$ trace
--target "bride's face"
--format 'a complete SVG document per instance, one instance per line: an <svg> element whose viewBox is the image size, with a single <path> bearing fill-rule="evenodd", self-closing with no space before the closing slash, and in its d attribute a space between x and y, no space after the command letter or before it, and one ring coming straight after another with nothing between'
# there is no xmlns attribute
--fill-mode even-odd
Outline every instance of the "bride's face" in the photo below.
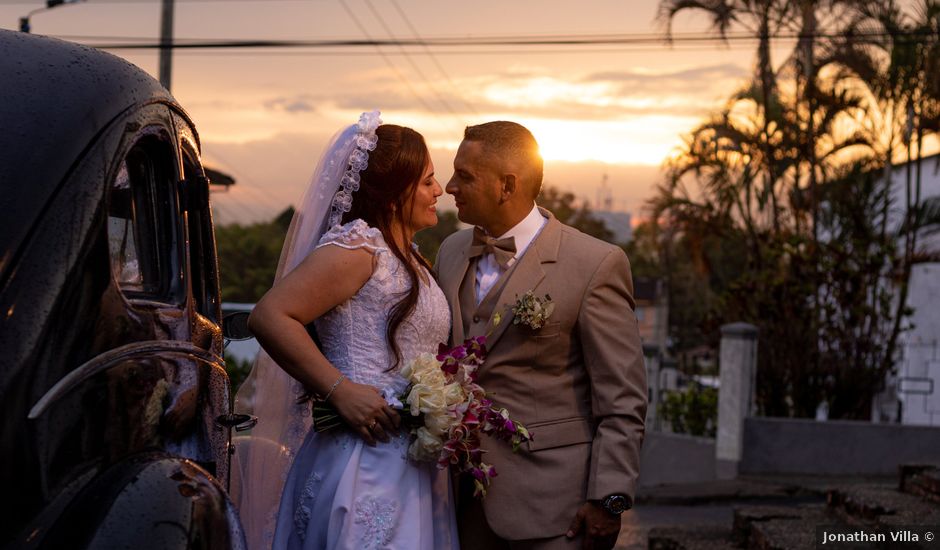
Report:
<svg viewBox="0 0 940 550"><path fill-rule="evenodd" d="M416 184L410 200L406 201L403 209L402 216L405 225L414 232L436 225L438 221L436 210L437 198L442 195L443 191L435 176L433 163L429 160L428 164L421 179Z"/></svg>

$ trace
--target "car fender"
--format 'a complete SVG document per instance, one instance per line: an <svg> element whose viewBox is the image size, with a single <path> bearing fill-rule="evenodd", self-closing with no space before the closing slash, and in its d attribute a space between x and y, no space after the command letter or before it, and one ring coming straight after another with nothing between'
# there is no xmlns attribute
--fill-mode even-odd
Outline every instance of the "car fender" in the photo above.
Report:
<svg viewBox="0 0 940 550"><path fill-rule="evenodd" d="M237 512L219 482L193 461L163 453L152 452L135 455L111 466L82 487L55 518L39 518L40 523L30 527L13 547L28 549L50 549L65 548L102 550L120 548L171 550L175 549L240 550L246 547Z"/></svg>

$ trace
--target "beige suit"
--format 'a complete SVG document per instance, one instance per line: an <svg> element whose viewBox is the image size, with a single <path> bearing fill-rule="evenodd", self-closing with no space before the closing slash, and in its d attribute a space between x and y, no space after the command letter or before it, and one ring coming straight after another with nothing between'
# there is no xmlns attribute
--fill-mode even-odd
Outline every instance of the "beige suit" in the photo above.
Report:
<svg viewBox="0 0 940 550"><path fill-rule="evenodd" d="M489 356L479 372L479 382L498 405L504 406L533 433L534 439L515 454L502 442L484 439L485 460L499 472L482 504L488 525L499 536L507 540L536 539L563 535L582 504L588 499L600 499L614 492L634 496L647 402L647 386L641 345L634 311L633 286L628 261L622 250L562 224L541 208L548 221L521 258L499 279L478 307L474 299L475 262L467 257L473 230L463 230L444 240L434 268L452 311L452 342L488 333ZM557 307L545 325L538 329L513 324L511 305L529 289L538 297L549 294ZM502 315L501 323L493 328L493 313Z"/></svg>

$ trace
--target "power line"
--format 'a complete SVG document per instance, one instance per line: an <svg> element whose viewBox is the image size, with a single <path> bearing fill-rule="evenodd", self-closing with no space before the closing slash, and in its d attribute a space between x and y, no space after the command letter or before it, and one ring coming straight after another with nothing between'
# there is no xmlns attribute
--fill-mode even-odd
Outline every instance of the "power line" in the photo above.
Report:
<svg viewBox="0 0 940 550"><path fill-rule="evenodd" d="M439 121L436 110L430 106L424 98L420 96L414 88L409 80L405 78L395 65L381 49L374 43L382 41L374 41L368 32L354 13L349 7L345 0L339 0L340 4L363 34L367 38L367 42L371 43L375 46L375 50L378 54L419 103L424 107L427 112L434 113L435 120ZM395 42L395 40L391 40L390 42Z"/></svg>
<svg viewBox="0 0 940 550"><path fill-rule="evenodd" d="M272 39L233 39L215 40L193 39L176 39L171 47L175 49L272 48L295 48L364 47L375 48L379 55L387 55L381 47L417 47L426 48L522 46L536 47L549 46L627 46L646 45L667 47L668 43L661 35L643 34L599 35L547 35L539 37L442 38L408 39L373 39L343 0L341 3L367 39L276 40ZM890 37L908 42L924 42L940 38L938 31L914 31L901 34L882 32L857 33L847 36L834 33L818 33L810 37L815 40L826 38L836 38L851 42L864 41L868 39ZM748 34L737 35L731 34L724 38L707 35L690 34L686 36L673 36L671 43L719 44L758 41L758 37ZM158 42L142 43L112 43L98 45L94 47L117 49L152 49L162 47ZM799 40L802 36L797 33L781 33L773 38L780 40ZM124 40L146 40L139 37L120 37Z"/></svg>
<svg viewBox="0 0 940 550"><path fill-rule="evenodd" d="M412 68L425 83L432 93L448 112L457 117L456 111L453 108L440 93L434 84L424 73L414 61L411 56L404 47L398 47L399 51L403 54L405 59ZM386 23L383 17L375 8L371 0L363 0L373 15L378 21L385 31L389 38L396 39L394 34Z"/></svg>
<svg viewBox="0 0 940 550"><path fill-rule="evenodd" d="M546 49L540 46L535 49L489 49L466 50L445 49L435 52L425 45L424 52L417 55L429 55L437 64L436 55L486 55L588 53L620 53L661 51L666 46L661 43L649 43L630 46L602 45L596 48L580 47L576 49ZM331 48L341 48L346 46L319 46L309 46L317 51L283 51L286 48L275 48L281 51L260 51L267 46L259 46L256 51L246 52L214 51L197 51L191 48L183 49L175 54L216 55L251 55L264 56L268 55L287 56L374 56L375 52L368 52L347 50L319 51ZM55 38L74 41L97 40L101 42L92 46L106 50L121 50L123 45L116 41L135 41L147 44L154 39L150 37L141 37L106 35L54 35ZM669 51L697 51L701 49L701 45L680 43L669 46ZM723 44L723 50L749 49L750 45L742 43ZM450 78L445 70L442 74L454 88L455 92L460 93L460 89ZM385 51L388 56L406 55L404 51ZM179 43L198 42L196 38L178 38ZM464 102L469 110L474 110L471 104ZM297 50L307 46L298 45ZM202 50L209 50L214 48L198 48ZM408 55L416 55L413 51Z"/></svg>
<svg viewBox="0 0 940 550"><path fill-rule="evenodd" d="M311 0L173 0L177 3L215 3L224 2L228 3L233 2L256 3L285 2L308 2ZM91 4L129 4L158 3L162 0L84 0L84 3ZM30 1L22 0L13 0L11 1L0 1L0 5L6 6L29 5L33 6L45 3L40 0L34 0Z"/></svg>
<svg viewBox="0 0 940 550"><path fill-rule="evenodd" d="M191 49L174 53L175 55L220 57L233 56L284 57L371 57L377 55L373 52L353 51L318 51L277 50L273 51L261 50L227 50L215 51L200 49ZM661 48L645 47L625 47L623 48L589 49L570 50L566 49L512 50L458 50L438 52L438 55L467 56L496 55L502 56L511 55L607 54L642 53L663 51ZM680 52L701 51L701 48L691 47L670 48L669 52ZM751 50L744 46L732 46L728 50ZM403 55L399 52L386 52L390 56ZM98 49L107 50L113 49L106 46L99 46ZM119 51L120 48L112 48Z"/></svg>
<svg viewBox="0 0 940 550"><path fill-rule="evenodd" d="M257 211L248 207L243 203L237 200L228 193L216 195L212 195L217 198L210 198L210 204L215 208L223 207L223 209L233 210L238 210L238 213L230 212L230 214L236 214L239 218L253 220L262 219L266 216L259 215Z"/></svg>
<svg viewBox="0 0 940 550"><path fill-rule="evenodd" d="M227 206L232 206L241 210L243 214L247 212L249 217L257 219L265 219L254 207L259 206L263 208L276 210L281 207L278 203L262 192L260 188L223 155L219 154L218 150L213 147L212 151L206 151L206 155L214 160L211 164L220 164L228 171L237 175L237 179L243 184L237 185L225 201ZM232 195L236 193L243 193L251 196L246 198L252 202L240 201Z"/></svg>
<svg viewBox="0 0 940 550"><path fill-rule="evenodd" d="M539 45L556 41L582 41L595 44L612 41L619 38L635 38L630 42L653 43L666 46L667 40L660 35L644 34L618 35L602 34L592 35L489 35L459 37L439 37L426 39L416 35L414 39L386 39L380 40L337 37L313 40L293 39L218 39L214 41L203 38L176 37L174 41L181 44L197 44L209 42L217 43L232 42L247 42L265 44L328 46L401 46L426 48L432 46ZM56 35L61 38L142 41L153 40L153 37L117 35ZM719 42L724 40L716 36L690 34L686 36L676 36L671 42L706 41Z"/></svg>
<svg viewBox="0 0 940 550"><path fill-rule="evenodd" d="M451 87L455 94L471 113L478 115L479 113L471 104L464 99L462 90L458 88L442 65L438 61L431 49L425 45L424 50L441 74ZM397 0L390 0L393 6L412 33L413 38L421 40L421 36L413 25L405 12L400 6Z"/></svg>
<svg viewBox="0 0 940 550"><path fill-rule="evenodd" d="M488 55L533 54L586 53L616 53L661 51L666 46L660 42L634 45L633 46L601 45L595 48L581 47L574 49L546 49L542 46L533 46L539 49L491 49L488 45L487 49L467 50L443 49L436 52L424 45L424 55L431 56L436 63L435 55ZM353 56L374 56L375 52L368 52L348 50L318 51L284 51L283 47L274 48L283 51L260 51L268 46L261 45L251 52L231 52L225 51L201 52L191 48L183 49L176 54L217 55L242 55ZM136 41L147 44L153 37L140 37L105 35L53 35L57 38L74 41L91 40L104 41L93 46L106 51L110 49L119 50L125 45L116 41ZM697 44L678 43L669 46L669 51L698 51L702 47ZM749 49L750 45L741 42L723 45L723 49ZM311 46L297 45L297 49L308 47L317 50L347 47L331 45L315 45ZM177 38L178 43L195 43L201 40L193 38ZM457 92L461 91L444 70L443 74ZM388 56L405 55L403 51L384 51ZM473 110L472 105L467 104L468 109ZM244 49L253 49L246 45ZM197 48L207 50L212 48ZM531 46L522 45L527 48Z"/></svg>

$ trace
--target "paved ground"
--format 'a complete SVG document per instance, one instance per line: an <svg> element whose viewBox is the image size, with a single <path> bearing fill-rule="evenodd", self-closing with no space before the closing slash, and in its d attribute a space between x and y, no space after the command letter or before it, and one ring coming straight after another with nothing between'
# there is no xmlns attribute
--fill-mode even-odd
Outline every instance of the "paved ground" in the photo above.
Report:
<svg viewBox="0 0 940 550"><path fill-rule="evenodd" d="M706 527L713 526L731 528L733 518L732 503L727 503L689 506L672 505L640 504L634 509L625 513L621 533L616 546L616 550L645 550L647 546L647 538L650 529L654 527L680 526L697 526Z"/></svg>
<svg viewBox="0 0 940 550"><path fill-rule="evenodd" d="M779 504L789 506L803 503L824 502L826 490L836 485L841 486L877 481L896 482L896 478L822 477L802 477L775 476L771 477L753 477L734 480L662 486L641 489L637 496L637 506L624 514L622 530L616 546L616 550L646 550L649 530L655 527L671 527L675 526L725 529L730 532L732 525L734 508L756 503L767 505Z"/></svg>

